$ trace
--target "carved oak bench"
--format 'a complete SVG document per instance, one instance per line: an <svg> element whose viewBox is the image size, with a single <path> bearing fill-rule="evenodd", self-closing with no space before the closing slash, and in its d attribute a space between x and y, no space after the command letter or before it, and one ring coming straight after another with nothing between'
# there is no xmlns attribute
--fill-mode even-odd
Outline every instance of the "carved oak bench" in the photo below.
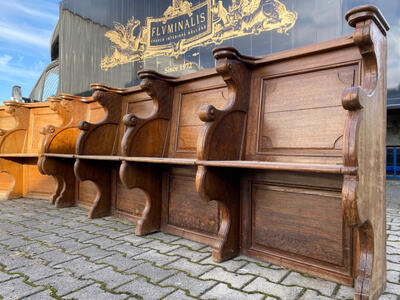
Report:
<svg viewBox="0 0 400 300"><path fill-rule="evenodd" d="M40 134L40 128L49 124L59 125L60 121L60 109L57 98L49 98L48 102L26 104L14 102L5 102L4 106L0 108L0 195L6 199L22 197L41 198L45 198L50 196L55 188L55 184L51 177L41 175L36 166L38 155L43 138Z"/></svg>
<svg viewBox="0 0 400 300"><path fill-rule="evenodd" d="M94 84L94 99L102 105L107 113L99 123L82 122L78 127L83 131L76 142L75 173L80 180L89 180L97 184L96 197L90 211L91 218L113 213L124 217L129 216L137 221L136 234L144 234L160 230L212 245L214 260L222 261L241 253L306 273L355 287L355 299L377 299L384 288L386 278L385 251L385 183L386 59L386 31L390 28L378 10L371 6L362 6L347 12L346 19L355 29L352 35L326 42L256 58L242 55L232 47L215 49L216 68L177 78L167 77L151 71L141 71L142 86L126 89L116 89Z"/></svg>
<svg viewBox="0 0 400 300"><path fill-rule="evenodd" d="M385 257L385 174L386 70L386 31L390 28L378 10L371 6L362 6L349 11L346 15L347 22L355 28L353 35L322 43L257 58L242 56L234 48L221 48L214 51L217 62L216 70L227 85L218 84L218 77L210 75L207 83L199 72L188 79L159 78L157 74L149 72L141 87L150 88L155 106L154 112L145 120L130 114L124 118L128 128L123 137L120 176L123 183L129 188L139 187L148 197L144 213L148 217L140 225L144 233L156 227L159 207L161 202L161 230L213 245L213 259L223 261L241 252L250 256L341 283L355 286L355 299L377 299L385 287L386 274ZM204 123L203 127L196 119L196 109L203 99L208 104L200 109L200 118ZM207 207L200 203L200 198L211 204ZM172 102L172 115L168 109L167 102Z"/></svg>

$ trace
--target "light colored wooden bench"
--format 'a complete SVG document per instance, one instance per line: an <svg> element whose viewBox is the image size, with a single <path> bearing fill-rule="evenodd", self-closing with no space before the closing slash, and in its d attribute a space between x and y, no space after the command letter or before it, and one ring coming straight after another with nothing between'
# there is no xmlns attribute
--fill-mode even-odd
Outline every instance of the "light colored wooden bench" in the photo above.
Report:
<svg viewBox="0 0 400 300"><path fill-rule="evenodd" d="M39 132L40 128L48 124L58 125L60 122L60 112L58 104L59 99L53 98L47 102L26 104L14 102L5 102L5 106L0 111L0 122L4 127L0 129L0 194L6 199L22 197L41 198L46 198L50 196L55 188L55 184L51 177L41 175L38 171L36 165L39 149L43 139Z"/></svg>

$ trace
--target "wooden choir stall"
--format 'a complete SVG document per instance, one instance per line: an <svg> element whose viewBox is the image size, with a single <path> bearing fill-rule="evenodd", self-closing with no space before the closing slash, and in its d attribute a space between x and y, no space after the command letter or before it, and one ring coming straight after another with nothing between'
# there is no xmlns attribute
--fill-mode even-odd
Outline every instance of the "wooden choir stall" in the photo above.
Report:
<svg viewBox="0 0 400 300"><path fill-rule="evenodd" d="M16 183L10 195L16 196L27 195L19 185L31 176L22 176L21 166L31 166L37 156L39 139L35 130L42 125L48 125L38 166L41 173L54 176L57 186L52 201L58 207L78 205L89 208L89 217L112 215L136 221L136 234L141 235L160 230L213 246L213 260L219 262L232 258L240 253L278 265L354 287L356 299L377 299L384 289L386 280L385 215L386 57L386 33L389 27L379 10L372 6L360 6L346 13L346 21L355 29L352 35L329 41L256 58L243 55L232 47L216 48L213 53L217 63L216 68L174 78L146 70L139 72L142 82L140 86L118 89L99 84L92 84L93 97L85 98L61 94L61 100L51 100L63 108L53 114L55 119L42 118L38 125L33 112L49 104L27 105L7 103L4 113L0 108L0 125L4 126L3 115L11 112L16 119L15 128L4 128L0 133L1 171L11 173ZM13 142L7 147L7 136Z"/></svg>

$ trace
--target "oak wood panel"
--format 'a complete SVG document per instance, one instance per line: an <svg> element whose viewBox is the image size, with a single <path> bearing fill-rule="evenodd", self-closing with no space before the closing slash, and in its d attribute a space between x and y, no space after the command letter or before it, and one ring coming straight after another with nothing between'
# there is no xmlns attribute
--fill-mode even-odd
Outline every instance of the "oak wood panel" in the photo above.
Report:
<svg viewBox="0 0 400 300"><path fill-rule="evenodd" d="M5 111L4 106L1 106L0 109L0 129L7 130L13 129L16 125L16 121L14 117L9 114Z"/></svg>
<svg viewBox="0 0 400 300"><path fill-rule="evenodd" d="M187 236L192 239L207 243L210 238L217 235L220 222L220 213L216 202L207 203L202 201L196 190L195 181L195 168L184 168L172 167L163 174L163 182L162 231ZM203 239L202 234L208 235L208 239Z"/></svg>
<svg viewBox="0 0 400 300"><path fill-rule="evenodd" d="M101 105L96 102L93 102L89 104L87 119L85 120L91 123L97 123L101 121L103 119L104 115L104 109Z"/></svg>
<svg viewBox="0 0 400 300"><path fill-rule="evenodd" d="M41 175L36 165L37 164L24 164L23 169L24 175L23 173L24 181L24 197L41 198L49 198L50 195L53 194L56 187L56 184L54 180L51 176Z"/></svg>
<svg viewBox="0 0 400 300"><path fill-rule="evenodd" d="M343 181L342 177L338 175L323 174L319 175L288 172L264 172L248 171L243 178L241 187L242 193L242 251L246 254L269 262L300 271L305 272L345 284L352 284L352 267L353 247L352 230L344 221L341 200L341 188Z"/></svg>
<svg viewBox="0 0 400 300"><path fill-rule="evenodd" d="M226 85L219 77L214 75L213 77L199 78L195 81L184 82L178 85L174 91L174 96L173 109L171 123L171 134L168 153L168 157L192 158L196 158L196 151L197 139L202 126L202 122L199 118L198 114L201 107L207 104L211 104L220 109L224 108L228 102Z"/></svg>
<svg viewBox="0 0 400 300"><path fill-rule="evenodd" d="M8 197L7 196L8 193L11 189L14 183L14 179L12 175L8 173L4 172L0 172L0 199L4 199Z"/></svg>
<svg viewBox="0 0 400 300"><path fill-rule="evenodd" d="M76 199L76 204L85 208L87 208L91 207L96 196L98 190L94 182L88 181L79 181L79 190L78 199Z"/></svg>
<svg viewBox="0 0 400 300"><path fill-rule="evenodd" d="M40 132L40 129L50 125L56 126L60 126L62 121L59 116L57 112L48 107L41 107L39 108L30 109L30 116L28 138L28 142L26 152L31 153L36 153L40 150L44 137Z"/></svg>

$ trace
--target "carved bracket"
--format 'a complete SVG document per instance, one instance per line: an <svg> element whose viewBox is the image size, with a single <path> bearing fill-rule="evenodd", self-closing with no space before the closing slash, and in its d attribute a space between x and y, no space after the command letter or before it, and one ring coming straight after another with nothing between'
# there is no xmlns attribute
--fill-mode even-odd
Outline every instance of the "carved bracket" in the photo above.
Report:
<svg viewBox="0 0 400 300"><path fill-rule="evenodd" d="M137 73L142 80L140 86L153 100L154 109L150 115L144 119L138 117L133 114L124 115L123 121L127 129L122 140L122 154L125 156L162 156L167 141L169 122L172 112L172 106L174 95L173 83L178 78L162 75L154 71L144 70ZM152 134L160 134L159 139L153 138L151 147L144 147L143 143L147 143L150 140L147 131L152 132Z"/></svg>
<svg viewBox="0 0 400 300"><path fill-rule="evenodd" d="M110 186L111 178L111 167L106 163L104 161L100 164L96 161L85 160L77 159L74 166L74 172L79 181L91 180L95 184L97 188L97 192L96 197L88 214L88 218L97 218L104 217L110 215L111 211L111 184Z"/></svg>
<svg viewBox="0 0 400 300"><path fill-rule="evenodd" d="M345 16L350 26L355 27L353 38L354 43L359 49L362 60L362 86L346 88L342 95L342 104L344 109L349 112L345 123L343 143L343 166L348 167L357 167L357 175L345 175L342 192L342 204L346 225L356 228L359 249L356 261L355 299L377 299L385 286L385 232L378 232L384 228L385 211L384 176L385 134L386 130L384 122L375 123L374 120L386 120L386 84L385 80L386 66L386 32L390 27L378 9L372 6L360 6L349 11Z"/></svg>

